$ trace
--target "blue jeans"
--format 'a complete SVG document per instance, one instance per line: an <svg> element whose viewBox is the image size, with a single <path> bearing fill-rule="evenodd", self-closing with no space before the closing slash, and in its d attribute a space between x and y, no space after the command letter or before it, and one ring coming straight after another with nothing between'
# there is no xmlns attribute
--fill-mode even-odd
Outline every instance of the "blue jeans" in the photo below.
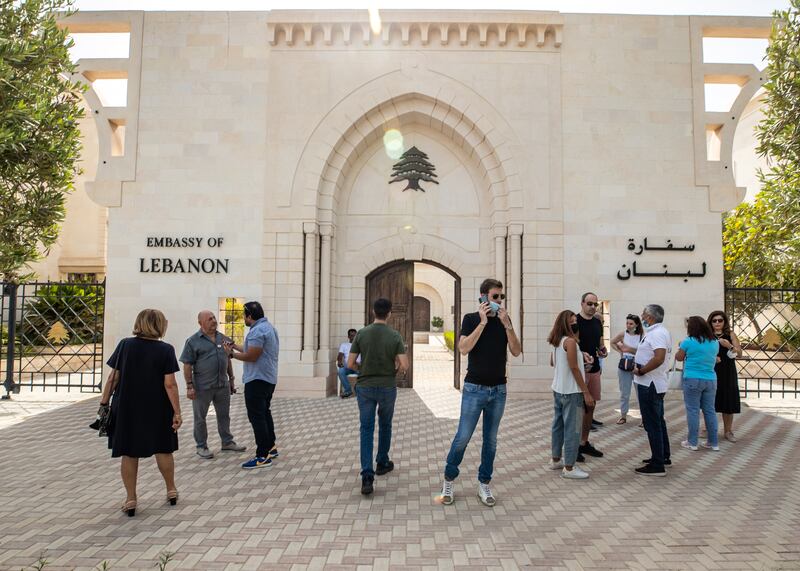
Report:
<svg viewBox="0 0 800 571"><path fill-rule="evenodd" d="M582 393L563 394L554 392L554 416L551 429L552 447L552 458L563 458L564 465L573 466L577 458L583 419L583 406L584 402Z"/></svg>
<svg viewBox="0 0 800 571"><path fill-rule="evenodd" d="M374 476L375 472L372 460L376 407L378 416L379 434L376 461L377 465L386 465L389 461L389 452L391 444L392 422L397 393L396 387L368 387L356 386L356 394L360 417L360 448L361 476Z"/></svg>
<svg viewBox="0 0 800 571"><path fill-rule="evenodd" d="M651 465L656 468L663 468L665 460L670 459L670 448L666 424L664 418L664 399L665 393L658 393L653 382L648 386L636 385L638 398L644 427L647 433L651 452Z"/></svg>
<svg viewBox="0 0 800 571"><path fill-rule="evenodd" d="M620 405L621 417L626 417L629 410L629 406L631 393L631 389L633 384L633 371L625 371L618 368L617 370L619 383L620 397Z"/></svg>
<svg viewBox="0 0 800 571"><path fill-rule="evenodd" d="M459 474L459 466L462 461L466 449L482 413L483 413L483 440L478 478L481 483L489 483L492 479L494 459L496 454L498 427L504 411L506 399L506 385L491 387L465 382L463 386L460 418L458 428L450 449L445 470L445 479L449 481L455 480Z"/></svg>
<svg viewBox="0 0 800 571"><path fill-rule="evenodd" d="M699 411L702 409L708 435L708 441L711 446L718 446L718 427L715 409L715 400L717 385L717 381L688 378L683 378L683 389L688 429L688 442L693 446L697 446L698 442L699 422Z"/></svg>
<svg viewBox="0 0 800 571"><path fill-rule="evenodd" d="M348 395L352 393L352 389L347 376L349 374L354 374L358 372L346 367L338 367L338 377L342 385L343 395Z"/></svg>

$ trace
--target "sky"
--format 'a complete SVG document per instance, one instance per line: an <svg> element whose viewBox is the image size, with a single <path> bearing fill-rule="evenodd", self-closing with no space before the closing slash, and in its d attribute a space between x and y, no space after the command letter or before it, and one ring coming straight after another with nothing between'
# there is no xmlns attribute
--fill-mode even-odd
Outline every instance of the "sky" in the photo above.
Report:
<svg viewBox="0 0 800 571"><path fill-rule="evenodd" d="M257 11L275 9L365 9L372 6L381 9L446 9L539 10L548 10L577 13L673 14L734 15L768 16L776 9L786 9L789 5L789 0L564 0L383 0L377 1L359 0L139 0L75 0L75 6L82 10L251 10Z"/></svg>

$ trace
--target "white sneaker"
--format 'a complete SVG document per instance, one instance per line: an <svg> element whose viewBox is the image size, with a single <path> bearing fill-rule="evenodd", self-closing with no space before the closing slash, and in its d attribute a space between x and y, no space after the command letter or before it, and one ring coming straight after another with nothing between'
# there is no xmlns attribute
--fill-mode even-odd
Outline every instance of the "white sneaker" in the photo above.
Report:
<svg viewBox="0 0 800 571"><path fill-rule="evenodd" d="M549 470L561 470L563 467L563 460L561 460L555 461L551 458L547 466Z"/></svg>
<svg viewBox="0 0 800 571"><path fill-rule="evenodd" d="M444 480L442 488L441 496L442 500L441 500L444 505L451 505L454 501L454 481L450 481Z"/></svg>
<svg viewBox="0 0 800 571"><path fill-rule="evenodd" d="M201 458L204 459L210 459L214 458L214 454L206 447L201 448L197 446L196 450L196 454Z"/></svg>
<svg viewBox="0 0 800 571"><path fill-rule="evenodd" d="M694 445L692 445L687 441L682 441L681 444L682 447L689 450L696 451L698 450L698 446Z"/></svg>
<svg viewBox="0 0 800 571"><path fill-rule="evenodd" d="M562 470L561 477L567 479L584 479L589 478L589 473L588 473L577 466L573 466L572 470L568 470L565 468Z"/></svg>
<svg viewBox="0 0 800 571"><path fill-rule="evenodd" d="M714 451L718 451L720 450L719 446L713 446L708 442L703 442L701 445L703 448L710 449Z"/></svg>
<svg viewBox="0 0 800 571"><path fill-rule="evenodd" d="M490 488L489 484L479 483L478 492L478 496L483 504L487 506L492 507L496 504L496 500L493 495Z"/></svg>

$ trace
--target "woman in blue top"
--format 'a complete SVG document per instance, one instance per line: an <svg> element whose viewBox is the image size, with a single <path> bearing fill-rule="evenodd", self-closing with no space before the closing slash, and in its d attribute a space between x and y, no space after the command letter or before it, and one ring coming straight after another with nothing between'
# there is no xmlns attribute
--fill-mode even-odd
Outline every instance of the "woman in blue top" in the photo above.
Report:
<svg viewBox="0 0 800 571"><path fill-rule="evenodd" d="M684 361L683 380L683 388L688 428L688 440L681 442L682 447L692 450L698 450L699 412L702 408L709 440L702 446L718 452L718 429L715 408L715 399L717 384L715 366L719 349L719 344L713 332L705 319L697 315L687 318L687 336L679 345L675 360Z"/></svg>

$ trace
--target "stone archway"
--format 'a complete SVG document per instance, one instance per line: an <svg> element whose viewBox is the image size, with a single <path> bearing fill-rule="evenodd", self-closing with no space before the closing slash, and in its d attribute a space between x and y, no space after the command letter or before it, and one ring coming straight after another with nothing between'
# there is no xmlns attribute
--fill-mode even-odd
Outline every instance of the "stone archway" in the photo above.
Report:
<svg viewBox="0 0 800 571"><path fill-rule="evenodd" d="M519 144L516 134L500 113L474 91L441 73L411 65L379 77L354 90L330 110L313 131L297 164L289 195L280 200L304 213L304 278L301 362L308 365L326 362L334 344L330 333L362 320L352 305L354 299L365 299L364 277L382 264L395 260L433 260L473 280L494 274L512 287L512 316L521 314L521 273L519 265L510 264L511 278L506 278L506 258L509 247L513 259L521 258L521 226L510 221L523 218L524 195L513 149ZM385 130L414 124L436 135L470 171L471 187L481 195L480 226L471 225L470 245L444 231L395 232L363 233L360 245L344 247L348 236L360 229L339 220L343 197L350 178L363 169L365 153L380 145Z"/></svg>

